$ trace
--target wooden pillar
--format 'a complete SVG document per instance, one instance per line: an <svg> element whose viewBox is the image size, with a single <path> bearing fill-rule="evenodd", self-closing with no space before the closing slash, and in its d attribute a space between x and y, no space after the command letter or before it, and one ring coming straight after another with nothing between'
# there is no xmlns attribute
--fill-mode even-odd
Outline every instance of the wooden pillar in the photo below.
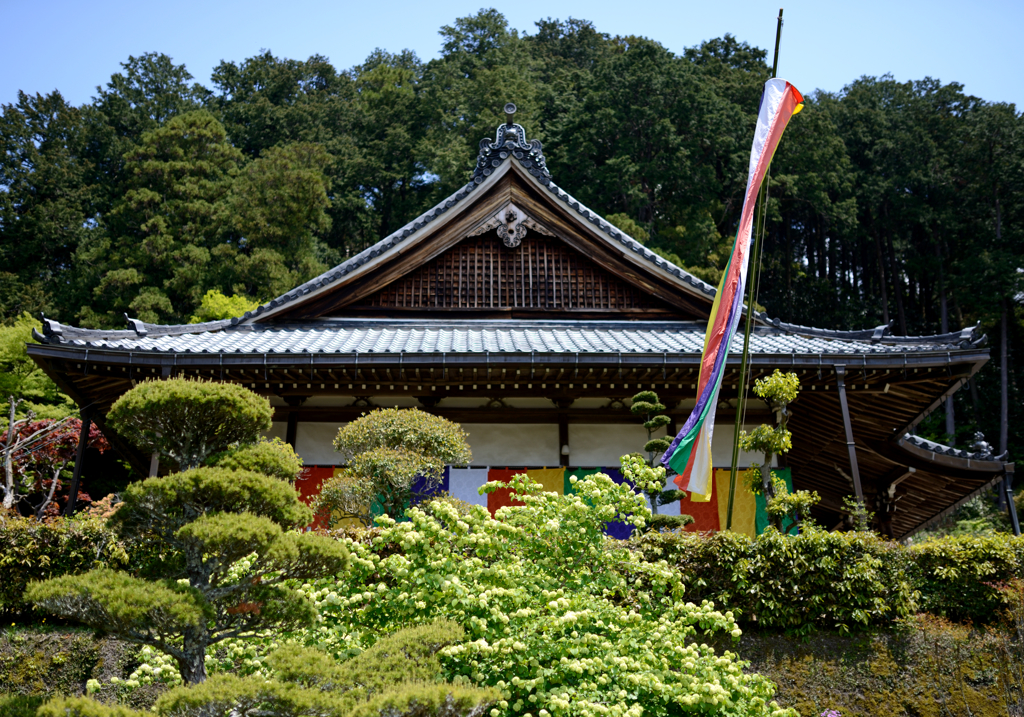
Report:
<svg viewBox="0 0 1024 717"><path fill-rule="evenodd" d="M1019 520L1014 501L1013 490L1012 486L1014 474L1014 468L1012 463L1005 466L1005 471L1002 483L1005 496L1007 503L1007 508L1015 535L1020 537L1021 533Z"/></svg>
<svg viewBox="0 0 1024 717"><path fill-rule="evenodd" d="M286 435L286 442L294 449L296 448L298 415L298 408L307 400L308 396L285 396L284 400L291 409L288 413Z"/></svg>
<svg viewBox="0 0 1024 717"><path fill-rule="evenodd" d="M298 416L298 412L293 410L288 413L287 427L286 432L286 441L294 450L296 446Z"/></svg>
<svg viewBox="0 0 1024 717"><path fill-rule="evenodd" d="M837 376L839 396L846 441L848 449L851 472L856 498L864 506L864 497L860 477L853 434L846 393L845 380L845 366L835 366Z"/></svg>
<svg viewBox="0 0 1024 717"><path fill-rule="evenodd" d="M85 450L88 442L91 425L91 409L87 407L81 410L81 426L75 461L68 499L65 509L65 516L73 515L77 501Z"/></svg>
<svg viewBox="0 0 1024 717"><path fill-rule="evenodd" d="M558 417L559 443L559 457L560 461L559 465L563 467L569 467L570 463L570 455L562 453L562 448L569 445L568 416L563 412L559 412Z"/></svg>

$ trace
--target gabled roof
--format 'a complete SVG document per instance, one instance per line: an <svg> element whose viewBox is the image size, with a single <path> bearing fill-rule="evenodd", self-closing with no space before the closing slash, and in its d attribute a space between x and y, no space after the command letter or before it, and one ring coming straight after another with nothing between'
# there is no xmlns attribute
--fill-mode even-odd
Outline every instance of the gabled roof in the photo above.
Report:
<svg viewBox="0 0 1024 717"><path fill-rule="evenodd" d="M326 290L335 282L396 253L410 243L426 238L431 225L445 219L447 215L457 212L475 195L505 173L511 164L520 167L526 175L586 223L592 226L605 241L620 251L627 252L640 263L671 277L685 291L701 294L712 300L717 292L714 287L658 255L604 219L554 183L548 171L540 140L527 141L525 130L521 125L508 122L497 127L495 140L481 139L476 166L469 182L443 201L371 247L302 285L239 317L238 323L249 323L279 312L281 308L300 299Z"/></svg>

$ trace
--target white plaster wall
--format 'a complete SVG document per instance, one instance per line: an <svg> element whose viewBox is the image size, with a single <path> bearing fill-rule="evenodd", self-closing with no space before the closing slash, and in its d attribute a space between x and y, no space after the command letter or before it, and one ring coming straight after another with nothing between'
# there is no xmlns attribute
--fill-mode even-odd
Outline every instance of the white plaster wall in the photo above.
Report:
<svg viewBox="0 0 1024 717"><path fill-rule="evenodd" d="M735 425L732 421L727 424L716 423L713 436L712 451L713 466L717 468L726 468L731 467L732 459L733 440L735 433ZM741 450L739 454L738 463L740 468L748 467L753 464L760 464L763 460L763 454L746 452ZM758 424L747 424L743 428L750 433ZM778 467L777 458L773 458L772 467Z"/></svg>
<svg viewBox="0 0 1024 717"><path fill-rule="evenodd" d="M267 431L263 432L262 435L268 439L272 440L279 437L282 441L286 440L287 432L287 422L277 421L278 422L273 422L271 428Z"/></svg>
<svg viewBox="0 0 1024 717"><path fill-rule="evenodd" d="M570 465L586 467L618 467L620 456L634 452L642 452L647 439L646 430L639 423L635 424L569 424ZM712 444L713 465L718 468L731 466L734 424L716 424ZM751 454L741 451L739 461L741 467L749 466L753 461L760 462L760 454ZM666 434L664 429L655 433L655 437L661 437ZM752 430L752 425L746 428Z"/></svg>
<svg viewBox="0 0 1024 717"><path fill-rule="evenodd" d="M633 424L569 424L569 441L570 451L569 462L571 466L592 467L618 467L620 456L634 452L641 452L647 440L647 431L638 423ZM665 436L664 428L656 433L655 437Z"/></svg>
<svg viewBox="0 0 1024 717"><path fill-rule="evenodd" d="M341 425L333 422L299 422L297 425L295 449L306 465L338 465L341 461L341 456L333 449L333 441Z"/></svg>
<svg viewBox="0 0 1024 717"><path fill-rule="evenodd" d="M468 441L472 450L474 466L508 467L541 466L558 467L561 448L558 444L558 424L462 424L462 428L469 434Z"/></svg>

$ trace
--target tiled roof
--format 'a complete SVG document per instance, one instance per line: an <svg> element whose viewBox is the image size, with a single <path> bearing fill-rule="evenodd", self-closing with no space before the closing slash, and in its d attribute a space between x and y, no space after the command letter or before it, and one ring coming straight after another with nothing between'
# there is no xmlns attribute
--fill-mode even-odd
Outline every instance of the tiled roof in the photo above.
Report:
<svg viewBox="0 0 1024 717"><path fill-rule="evenodd" d="M901 439L914 446L933 453L966 460L979 461L998 461L1005 458L1005 453L999 456L994 456L988 444L984 444L984 450L971 452L935 442L912 434L905 434ZM985 440L982 435L980 441Z"/></svg>
<svg viewBox="0 0 1024 717"><path fill-rule="evenodd" d="M53 333L36 337L45 343L135 352L287 354L373 353L377 354L422 353L651 353L700 354L703 348L705 325L697 322L538 321L530 320L485 321L481 320L444 321L357 319L329 319L303 325L249 325L174 335L138 335L134 331ZM750 347L752 355L811 354L883 355L956 350L968 346L930 339L947 337L918 337L916 342L889 343L797 334L781 329L760 327L752 333ZM731 350L737 353L742 350L742 335L736 335Z"/></svg>

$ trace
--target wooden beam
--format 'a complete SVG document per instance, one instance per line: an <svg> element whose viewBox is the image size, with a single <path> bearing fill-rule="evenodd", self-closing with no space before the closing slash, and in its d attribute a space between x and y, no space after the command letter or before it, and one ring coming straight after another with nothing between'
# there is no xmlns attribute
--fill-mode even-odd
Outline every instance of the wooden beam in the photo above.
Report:
<svg viewBox="0 0 1024 717"><path fill-rule="evenodd" d="M846 393L845 378L846 366L835 366L837 377L840 403L852 477L856 496L858 501L863 504L864 498L857 459L856 448L853 435Z"/></svg>
<svg viewBox="0 0 1024 717"><path fill-rule="evenodd" d="M77 501L79 490L81 474L84 461L85 450L88 442L91 425L91 410L88 406L80 410L81 420L81 426L71 484L69 491L68 501L65 508L65 517L73 514Z"/></svg>

